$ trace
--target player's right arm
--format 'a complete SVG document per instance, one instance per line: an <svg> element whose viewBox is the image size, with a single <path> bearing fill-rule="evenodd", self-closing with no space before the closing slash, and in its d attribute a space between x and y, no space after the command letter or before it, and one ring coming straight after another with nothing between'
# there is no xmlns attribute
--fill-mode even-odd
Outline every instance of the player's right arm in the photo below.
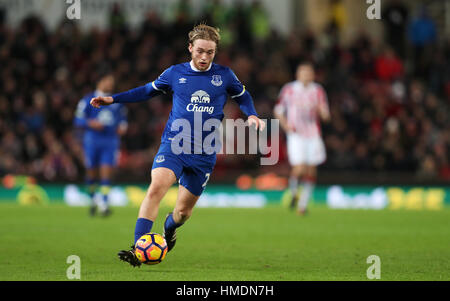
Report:
<svg viewBox="0 0 450 301"><path fill-rule="evenodd" d="M285 113L281 113L276 110L274 110L274 115L276 119L278 119L282 128L285 132L291 132L292 130L289 126L286 118L284 114Z"/></svg>
<svg viewBox="0 0 450 301"><path fill-rule="evenodd" d="M85 97L78 102L74 116L74 126L78 127L83 128L87 126L87 103L85 99Z"/></svg>
<svg viewBox="0 0 450 301"><path fill-rule="evenodd" d="M163 93L171 89L171 72L172 66L163 72L156 80L145 85L132 89L128 91L112 95L113 96L102 96L96 97L91 99L90 103L93 107L98 108L102 106L110 105L114 103L126 103L141 102L160 94Z"/></svg>
<svg viewBox="0 0 450 301"><path fill-rule="evenodd" d="M294 131L294 129L290 126L286 117L287 105L285 97L286 91L287 90L286 86L284 87L283 87L280 93L277 103L274 108L274 115L276 119L278 119L283 130L287 133Z"/></svg>
<svg viewBox="0 0 450 301"><path fill-rule="evenodd" d="M88 99L84 98L82 99L81 99L77 106L77 108L75 114L74 124L76 127L83 128L89 128L100 131L103 130L104 126L98 120L91 118L89 118L89 112Z"/></svg>
<svg viewBox="0 0 450 301"><path fill-rule="evenodd" d="M95 97L91 99L90 103L93 107L98 108L116 103L127 103L138 102L146 100L160 93L151 86L152 83L147 83L149 84L132 89L128 91L112 95L113 96L101 96Z"/></svg>

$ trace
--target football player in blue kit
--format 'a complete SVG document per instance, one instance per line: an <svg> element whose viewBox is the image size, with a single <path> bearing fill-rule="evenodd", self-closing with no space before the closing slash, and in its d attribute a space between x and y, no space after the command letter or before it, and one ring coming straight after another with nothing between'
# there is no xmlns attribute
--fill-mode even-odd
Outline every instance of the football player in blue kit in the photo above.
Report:
<svg viewBox="0 0 450 301"><path fill-rule="evenodd" d="M172 250L176 241L176 229L185 223L190 216L197 201L204 190L216 162L216 153L210 149L203 149L203 139L213 131L203 129L206 122L213 120L218 120L220 124L224 116L223 109L229 95L239 104L240 108L248 117L248 124L262 131L265 126L264 121L258 118L251 96L235 75L230 68L213 63L220 39L219 30L205 24L201 24L194 27L189 33L188 49L191 55L191 61L169 67L156 80L145 85L128 91L110 96L99 96L92 99L90 103L96 108L117 103L126 103L143 101L162 93L173 92L173 106L161 140L161 144L158 152L154 159L151 174L151 182L140 208L135 228L134 243L144 234L150 232L158 213L160 202L171 186L178 181L179 185L176 203L173 211L167 215L164 225L164 234L168 247L168 251ZM133 266L140 266L140 262L136 257L133 244L130 250L121 250L118 255L120 259L129 263ZM178 152L179 140L181 134L183 144L183 152ZM202 123L199 127L196 123L199 116ZM184 132L186 125L190 130Z"/></svg>
<svg viewBox="0 0 450 301"><path fill-rule="evenodd" d="M95 91L84 96L79 102L75 114L74 125L82 130L82 140L86 172L86 184L91 200L90 214L95 215L98 207L101 216L108 216L111 212L108 202L108 195L110 190L112 173L117 162L117 158L119 150L120 138L127 131L126 108L123 104L114 104L106 108L98 109L89 105L91 99L95 97L99 97L111 95L114 87L114 76L108 71L102 71ZM94 198L98 188L102 196L102 200L97 204Z"/></svg>

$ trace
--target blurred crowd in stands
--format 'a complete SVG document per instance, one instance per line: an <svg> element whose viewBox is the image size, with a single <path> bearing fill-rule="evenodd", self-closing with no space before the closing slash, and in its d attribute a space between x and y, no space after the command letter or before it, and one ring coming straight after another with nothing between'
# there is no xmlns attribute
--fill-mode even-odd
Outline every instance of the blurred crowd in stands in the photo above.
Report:
<svg viewBox="0 0 450 301"><path fill-rule="evenodd" d="M243 3L229 7L222 5L220 1L208 1L201 19L221 29L222 40L215 62L231 67L253 96L257 110L262 118L273 118L272 110L282 85L294 79L295 66L302 60L312 60L317 68L317 79L327 90L332 119L330 123L322 125L328 158L320 171L401 171L426 179L450 179L450 41L441 39L432 19L427 16L426 9L414 15L399 4L384 8L385 42L374 44L363 31L347 46L340 46L338 25L332 20L322 33L314 34L306 28L301 28L284 37L271 28L267 13L257 0L248 5ZM164 23L155 12L148 11L145 22L137 29L129 29L125 16L117 5L111 12L109 29L82 32L75 22L64 20L55 31L48 31L39 18L29 16L16 28L9 28L4 22L6 11L0 15L0 176L10 173L31 175L47 181L82 180L84 174L82 148L72 125L75 108L80 98L94 89L99 75L95 72L106 63L113 68L116 79L116 91L123 91L153 81L167 66L190 60L187 48L187 33L199 19L193 20L187 2L181 1L174 22ZM160 137L171 108L171 96L160 96L146 102L128 105L129 129L122 142L119 166L128 179L134 177L147 181L154 155L159 147ZM246 169L256 173L260 170L281 170L279 166L259 167L259 156L219 155L215 179L225 178L228 170ZM226 118L242 117L237 105L231 99L225 108ZM283 133L280 137L280 165L287 166Z"/></svg>

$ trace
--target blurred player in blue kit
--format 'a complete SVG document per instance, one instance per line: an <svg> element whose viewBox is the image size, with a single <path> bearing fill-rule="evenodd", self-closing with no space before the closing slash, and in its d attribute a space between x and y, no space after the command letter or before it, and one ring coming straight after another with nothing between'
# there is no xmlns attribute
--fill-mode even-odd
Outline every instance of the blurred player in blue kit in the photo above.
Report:
<svg viewBox="0 0 450 301"><path fill-rule="evenodd" d="M113 91L115 82L113 74L106 70L102 71L95 91L84 96L79 102L75 114L74 125L82 130L82 140L86 172L86 184L91 200L90 215L95 215L98 209L101 216L108 216L111 212L108 200L111 184L111 179L114 168L117 164L120 142L120 137L125 134L127 127L127 110L125 106L121 104L116 104L100 109L92 107L89 103L92 98L110 95ZM100 202L95 202L95 195L98 190L102 197Z"/></svg>
<svg viewBox="0 0 450 301"><path fill-rule="evenodd" d="M154 159L151 174L151 182L140 208L134 235L134 243L144 234L150 232L158 213L160 202L169 189L176 182L180 183L174 210L166 216L164 227L164 235L170 252L176 243L176 229L185 223L190 216L197 201L204 190L213 170L216 160L216 152L204 148L204 139L215 130L207 130L209 122L216 120L220 123L224 116L223 109L229 95L239 104L240 108L248 118L248 124L262 131L266 124L258 118L252 98L230 68L213 63L219 43L220 37L218 29L202 24L194 27L189 33L188 49L191 55L191 61L172 66L165 70L156 80L145 85L128 91L110 96L98 96L93 98L90 103L94 107L142 101L163 93L173 92L173 106L161 140L161 144L158 152ZM140 266L133 244L130 250L123 250L118 253L120 259L127 262L133 266ZM172 151L177 145L180 134L183 139L183 152L179 153ZM201 121L200 127L196 124L199 117Z"/></svg>

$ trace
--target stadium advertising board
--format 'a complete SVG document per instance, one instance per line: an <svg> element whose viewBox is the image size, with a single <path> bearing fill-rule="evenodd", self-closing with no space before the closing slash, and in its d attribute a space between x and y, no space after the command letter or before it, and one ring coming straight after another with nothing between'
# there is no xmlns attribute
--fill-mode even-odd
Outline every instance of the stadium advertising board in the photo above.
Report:
<svg viewBox="0 0 450 301"><path fill-rule="evenodd" d="M450 189L446 187L360 187L352 186L348 187L336 186L332 186L326 189L326 196L327 204L330 208L341 209L353 208L358 209L382 209L386 208L394 210L400 209L423 210L440 210L446 205L450 205Z"/></svg>
<svg viewBox="0 0 450 301"><path fill-rule="evenodd" d="M440 210L450 205L450 187L446 186L423 187L405 186L340 186L336 185L328 186L318 185L313 196L313 204L318 205L324 205L333 209L372 209L377 210L381 209L398 210ZM70 206L89 206L89 198L82 185L71 184L67 185L48 184L44 185L39 185L33 182L22 180L12 184L5 180L0 188L0 202L14 202L24 205L41 205L57 203L64 203ZM289 191L283 189L263 190L254 188L243 190L231 185L216 185L210 184L197 203L198 207L218 207L261 208L267 206L288 206L291 196ZM110 201L112 206L139 206L146 193L147 185L139 184L114 186L110 192ZM172 187L162 201L162 206L174 206L177 194L177 187Z"/></svg>

